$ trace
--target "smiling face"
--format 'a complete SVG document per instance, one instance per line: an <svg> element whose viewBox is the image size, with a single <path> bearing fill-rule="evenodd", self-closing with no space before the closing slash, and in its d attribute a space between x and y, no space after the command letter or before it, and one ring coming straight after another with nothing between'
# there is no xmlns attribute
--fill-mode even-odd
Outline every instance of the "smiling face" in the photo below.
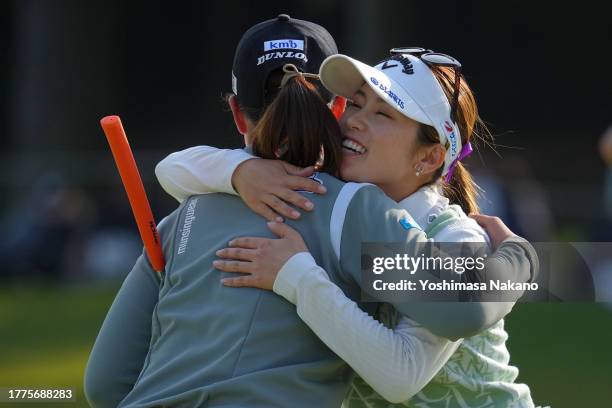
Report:
<svg viewBox="0 0 612 408"><path fill-rule="evenodd" d="M417 146L416 140L420 124L397 111L379 97L368 85L364 84L350 99L343 115L340 120L340 125L343 136L343 155L340 173L342 178L348 181L365 182L376 184L390 197L398 201L413 193L423 184L414 173L418 163Z"/></svg>

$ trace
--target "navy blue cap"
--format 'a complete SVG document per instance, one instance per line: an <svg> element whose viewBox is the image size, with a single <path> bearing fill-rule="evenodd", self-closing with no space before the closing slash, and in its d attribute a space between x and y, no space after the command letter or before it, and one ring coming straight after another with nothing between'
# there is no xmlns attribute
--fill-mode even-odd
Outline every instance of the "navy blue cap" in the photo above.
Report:
<svg viewBox="0 0 612 408"><path fill-rule="evenodd" d="M320 66L324 59L338 52L336 44L333 38L326 29L319 25L311 22L295 19L286 14L281 14L277 17L255 25L245 32L236 49L232 70L232 90L237 95L239 103L244 107L256 110L263 110L265 103L265 93L266 81L271 73L289 63L294 64L301 72L318 74Z"/></svg>

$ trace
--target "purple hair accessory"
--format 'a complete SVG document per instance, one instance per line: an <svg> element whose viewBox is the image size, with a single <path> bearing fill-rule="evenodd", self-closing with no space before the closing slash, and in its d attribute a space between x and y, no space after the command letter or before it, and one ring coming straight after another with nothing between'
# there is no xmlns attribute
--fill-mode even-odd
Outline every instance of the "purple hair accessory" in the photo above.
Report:
<svg viewBox="0 0 612 408"><path fill-rule="evenodd" d="M465 158L469 156L473 151L471 144L469 142L465 145L464 145L457 158L453 161L449 167L449 169L445 178L445 182L449 183L452 177L455 168L458 162Z"/></svg>

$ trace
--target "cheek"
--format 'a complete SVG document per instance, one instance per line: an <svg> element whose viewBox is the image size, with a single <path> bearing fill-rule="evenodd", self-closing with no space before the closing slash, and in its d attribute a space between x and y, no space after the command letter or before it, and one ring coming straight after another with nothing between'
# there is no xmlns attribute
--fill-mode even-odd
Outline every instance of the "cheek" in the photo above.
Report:
<svg viewBox="0 0 612 408"><path fill-rule="evenodd" d="M405 156L407 152L405 142L402 137L386 129L380 129L373 135L376 135L372 138L371 149L369 149L369 155L382 165L381 166L386 167L387 162L396 163Z"/></svg>
<svg viewBox="0 0 612 408"><path fill-rule="evenodd" d="M345 111L342 115L339 120L339 125L342 133L344 133L347 128L347 127L346 123L348 119L350 114L345 110Z"/></svg>
<svg viewBox="0 0 612 408"><path fill-rule="evenodd" d="M350 156L344 156L340 166L340 177L346 181L361 182L373 182L372 177L376 167L371 166L369 158Z"/></svg>
<svg viewBox="0 0 612 408"><path fill-rule="evenodd" d="M370 151L373 161L378 164L379 170L389 174L397 174L405 173L405 170L410 167L413 160L413 154L412 135L406 132L399 131L393 127L393 129L377 139L374 148Z"/></svg>
<svg viewBox="0 0 612 408"><path fill-rule="evenodd" d="M365 156L359 157L352 156L346 157L342 162L340 170L341 177L348 181L378 183L383 182L389 178L389 173L393 173L393 159L389 160L387 149L383 146L374 145L370 144L368 151Z"/></svg>
<svg viewBox="0 0 612 408"><path fill-rule="evenodd" d="M403 127L401 131L397 131L394 135L394 152L390 152L389 154L394 154L395 159L399 164L400 162L405 166L414 161L416 154L416 142L417 136L415 129Z"/></svg>

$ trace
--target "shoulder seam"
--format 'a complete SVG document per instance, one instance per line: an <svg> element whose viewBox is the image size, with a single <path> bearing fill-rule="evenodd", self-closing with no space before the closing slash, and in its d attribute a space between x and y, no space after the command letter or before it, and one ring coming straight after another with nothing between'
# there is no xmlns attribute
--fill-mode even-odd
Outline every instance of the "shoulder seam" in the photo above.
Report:
<svg viewBox="0 0 612 408"><path fill-rule="evenodd" d="M334 252L339 262L340 259L340 254L342 234L345 219L348 208L355 194L363 187L373 185L369 183L359 183L349 182L343 186L337 196L332 209L330 223L330 241Z"/></svg>

